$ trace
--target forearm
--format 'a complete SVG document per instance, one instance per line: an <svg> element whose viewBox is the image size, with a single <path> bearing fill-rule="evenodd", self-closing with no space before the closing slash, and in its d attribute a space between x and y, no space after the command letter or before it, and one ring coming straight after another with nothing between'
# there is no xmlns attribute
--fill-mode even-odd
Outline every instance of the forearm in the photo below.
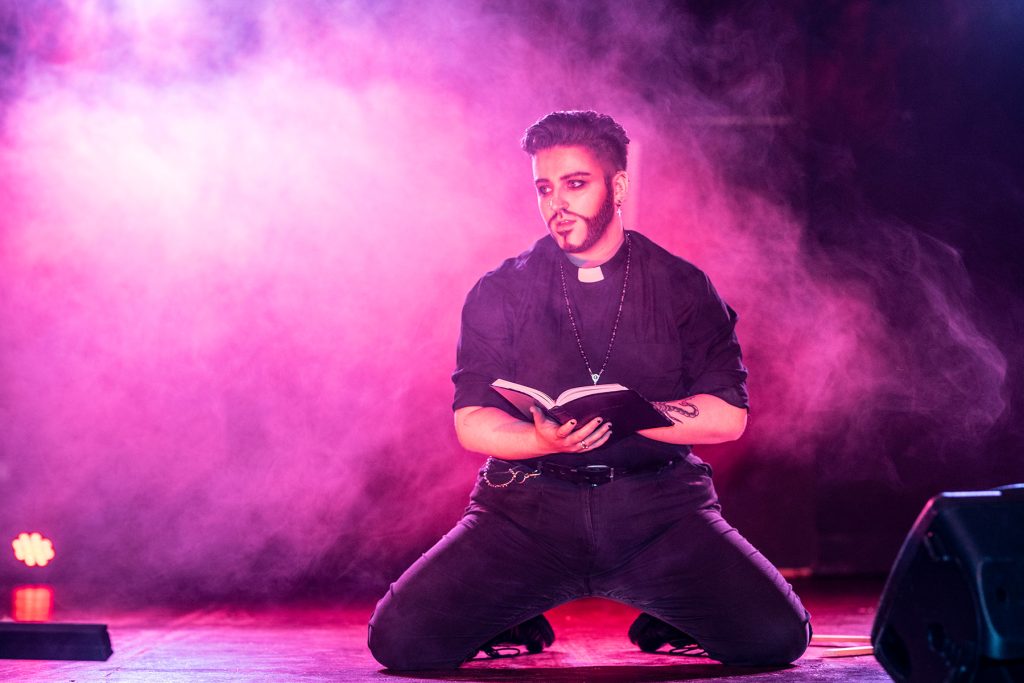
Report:
<svg viewBox="0 0 1024 683"><path fill-rule="evenodd" d="M519 420L501 410L491 407L468 406L455 411L455 427L460 442L465 448L488 455L510 460L524 459L556 453L587 453L589 448L597 449L606 443L611 435L611 423L605 423L598 417L580 426L574 418L562 425L546 417L539 408L531 407L532 423Z"/></svg>
<svg viewBox="0 0 1024 683"><path fill-rule="evenodd" d="M671 426L640 430L639 434L653 440L675 444L684 444L688 445L721 443L738 439L746 428L747 410L732 405L714 395L699 394L688 398L667 402L656 402L655 406L674 423Z"/></svg>
<svg viewBox="0 0 1024 683"><path fill-rule="evenodd" d="M457 435L462 446L468 450L504 459L512 460L536 457L545 454L536 436L536 431L533 424L520 420L497 408L489 407L468 407L455 410L455 426Z"/></svg>

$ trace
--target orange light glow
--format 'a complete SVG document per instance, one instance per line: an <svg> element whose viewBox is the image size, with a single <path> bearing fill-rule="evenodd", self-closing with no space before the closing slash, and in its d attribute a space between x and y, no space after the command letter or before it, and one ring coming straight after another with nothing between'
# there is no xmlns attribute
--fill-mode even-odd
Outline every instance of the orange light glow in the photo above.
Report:
<svg viewBox="0 0 1024 683"><path fill-rule="evenodd" d="M13 608L12 612L14 620L20 622L44 622L52 620L53 606L53 590L50 586L42 585L34 586L19 586L14 589L12 597Z"/></svg>
<svg viewBox="0 0 1024 683"><path fill-rule="evenodd" d="M55 557L55 553L52 542L37 532L30 533L22 532L12 543L15 557L30 567L44 567Z"/></svg>

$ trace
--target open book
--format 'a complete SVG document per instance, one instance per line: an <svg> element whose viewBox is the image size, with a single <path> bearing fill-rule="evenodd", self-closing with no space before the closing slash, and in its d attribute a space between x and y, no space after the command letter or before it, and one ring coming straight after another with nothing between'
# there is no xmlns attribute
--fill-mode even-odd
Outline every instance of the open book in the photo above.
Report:
<svg viewBox="0 0 1024 683"><path fill-rule="evenodd" d="M673 423L636 391L619 384L603 384L575 387L562 392L555 400L537 389L498 378L490 385L522 413L526 420L532 421L529 406L536 405L548 416L562 425L574 418L580 426L597 417L601 417L607 422L611 421L613 436L618 437L630 434L638 430L656 427L669 426Z"/></svg>

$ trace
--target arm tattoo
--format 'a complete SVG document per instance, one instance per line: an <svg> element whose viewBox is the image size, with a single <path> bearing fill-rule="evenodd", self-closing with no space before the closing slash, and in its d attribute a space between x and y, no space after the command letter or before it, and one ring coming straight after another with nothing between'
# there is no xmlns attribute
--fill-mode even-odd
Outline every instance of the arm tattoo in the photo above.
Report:
<svg viewBox="0 0 1024 683"><path fill-rule="evenodd" d="M699 410L696 405L684 400L680 402L680 406L664 402L653 402L654 407L666 417L675 422L682 423L682 417L691 419L696 418L699 414Z"/></svg>

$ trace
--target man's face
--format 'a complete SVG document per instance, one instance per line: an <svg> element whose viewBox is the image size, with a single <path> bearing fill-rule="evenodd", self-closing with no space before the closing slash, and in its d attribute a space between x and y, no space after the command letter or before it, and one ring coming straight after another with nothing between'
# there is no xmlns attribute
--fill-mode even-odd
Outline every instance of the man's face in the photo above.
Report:
<svg viewBox="0 0 1024 683"><path fill-rule="evenodd" d="M602 166L589 149L578 146L561 146L540 150L533 158L533 172L538 195L538 205L542 216L551 234L560 248L567 253L580 253L591 249L605 235L614 213L614 204L611 189Z"/></svg>

